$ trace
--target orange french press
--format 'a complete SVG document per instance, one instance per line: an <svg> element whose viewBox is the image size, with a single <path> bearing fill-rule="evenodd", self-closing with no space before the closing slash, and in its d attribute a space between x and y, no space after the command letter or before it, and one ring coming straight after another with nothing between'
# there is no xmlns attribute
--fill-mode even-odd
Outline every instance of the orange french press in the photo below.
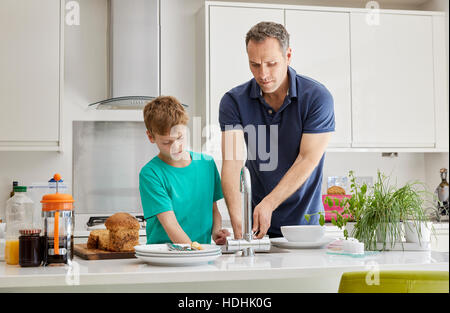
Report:
<svg viewBox="0 0 450 313"><path fill-rule="evenodd" d="M73 237L74 223L73 206L74 200L70 194L62 194L58 192L58 183L62 181L60 174L55 174L51 182L56 182L56 193L44 195L41 201L42 205L43 229L44 227L43 240L43 264L46 265L54 263L69 263L73 258Z"/></svg>

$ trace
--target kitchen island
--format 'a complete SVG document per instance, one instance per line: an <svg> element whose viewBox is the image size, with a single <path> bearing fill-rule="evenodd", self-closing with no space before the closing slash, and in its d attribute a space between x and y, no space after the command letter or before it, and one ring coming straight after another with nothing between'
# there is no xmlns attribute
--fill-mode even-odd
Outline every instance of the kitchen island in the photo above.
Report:
<svg viewBox="0 0 450 313"><path fill-rule="evenodd" d="M370 271L375 275L378 270L449 270L449 252L425 251L399 251L375 252L361 258L327 254L327 249L281 249L273 246L270 253L258 253L252 257L244 257L237 254L224 254L213 261L203 265L175 267L149 265L137 259L107 260L89 261L75 257L71 266L66 265L31 268L22 268L18 265L12 266L0 261L0 292L30 292L34 291L45 292L217 292L337 292L342 273L352 271Z"/></svg>

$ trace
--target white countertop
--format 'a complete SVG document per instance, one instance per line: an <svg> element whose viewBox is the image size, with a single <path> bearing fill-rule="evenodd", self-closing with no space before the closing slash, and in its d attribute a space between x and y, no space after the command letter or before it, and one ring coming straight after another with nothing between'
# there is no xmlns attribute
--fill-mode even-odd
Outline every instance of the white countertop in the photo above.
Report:
<svg viewBox="0 0 450 313"><path fill-rule="evenodd" d="M272 247L272 253L259 253L252 257L243 257L239 255L224 254L213 261L203 265L178 267L156 266L147 264L137 259L106 260L88 261L75 257L72 267L66 265L31 268L23 268L18 265L12 266L0 261L0 289L49 286L76 286L172 283L224 282L228 281L286 279L309 277L339 277L344 272L351 271L384 270L449 270L449 253L443 252L427 251L423 252L415 251L399 251L379 252L374 255L358 258L326 254L326 249L303 249L289 250Z"/></svg>
<svg viewBox="0 0 450 313"><path fill-rule="evenodd" d="M334 284L329 290L335 288L342 273L350 271L365 271L374 269L385 270L449 270L449 252L425 251L399 251L379 252L373 255L362 258L356 258L326 254L326 249L282 249L272 246L271 253L258 253L253 257L243 257L238 255L224 254L212 262L199 266L168 267L149 265L137 259L110 260L88 261L75 257L72 266L65 265L33 268L23 268L18 265L12 266L0 260L0 292L9 289L14 290L19 288L41 288L46 286L52 288L76 286L80 288L93 287L101 290L103 286L141 284L151 285L166 284L222 284L234 282L239 285L244 281L259 282L253 286L266 283L268 290L272 290L272 280L283 280L279 285L286 285L284 280L294 279L304 280L309 278L314 279L326 277L334 280L328 280L328 284ZM342 231L331 225L327 225L327 233L338 237ZM448 223L434 224L437 232L444 230L448 239ZM204 289L208 291L213 287L209 285ZM322 287L316 290L320 292Z"/></svg>

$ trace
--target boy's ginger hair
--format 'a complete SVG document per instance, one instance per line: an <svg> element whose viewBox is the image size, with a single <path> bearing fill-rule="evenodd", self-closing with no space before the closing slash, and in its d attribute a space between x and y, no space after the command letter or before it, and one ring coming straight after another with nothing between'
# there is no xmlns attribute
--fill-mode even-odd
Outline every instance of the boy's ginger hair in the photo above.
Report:
<svg viewBox="0 0 450 313"><path fill-rule="evenodd" d="M148 103L146 105L143 111L144 121L147 129L153 137L156 134L161 135L165 135L169 133L172 127L179 125L187 125L189 118L182 104L173 96L160 96Z"/></svg>

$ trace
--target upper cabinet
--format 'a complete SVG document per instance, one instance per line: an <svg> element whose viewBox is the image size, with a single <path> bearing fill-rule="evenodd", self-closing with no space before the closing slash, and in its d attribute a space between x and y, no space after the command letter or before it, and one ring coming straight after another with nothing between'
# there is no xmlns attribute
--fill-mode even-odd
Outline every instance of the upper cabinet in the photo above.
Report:
<svg viewBox="0 0 450 313"><path fill-rule="evenodd" d="M197 61L199 70L196 113L206 120L206 125L217 124L220 99L228 90L251 79L244 39L247 31L260 21L273 21L284 24L290 35L290 45L293 50L291 64L298 74L307 76L325 85L334 97L336 130L329 145L330 151L385 151L436 152L448 151L448 67L445 42L445 17L443 13L419 11L382 10L374 13L364 9L360 9L264 4L212 2L206 1L204 9L199 14L198 36L203 40L197 44L206 48L199 50ZM374 20L370 14L379 14Z"/></svg>
<svg viewBox="0 0 450 313"><path fill-rule="evenodd" d="M431 16L391 14L380 14L378 23L374 25L367 24L365 13L351 13L351 34L353 122L353 147L412 147L435 148L435 116L433 62L433 29Z"/></svg>
<svg viewBox="0 0 450 313"><path fill-rule="evenodd" d="M334 101L335 119L336 127L330 143L331 147L351 147L352 131L348 118L351 114L351 88L350 55L349 14L344 12L323 12L292 10L286 10L286 21L285 26L290 34L290 44L292 51L291 65L300 75L304 75L314 79L325 85L333 96Z"/></svg>
<svg viewBox="0 0 450 313"><path fill-rule="evenodd" d="M62 4L61 0L47 0L43 1L23 0L1 0L0 5L0 116L0 150L58 150L60 145L60 110L63 72L62 67Z"/></svg>

